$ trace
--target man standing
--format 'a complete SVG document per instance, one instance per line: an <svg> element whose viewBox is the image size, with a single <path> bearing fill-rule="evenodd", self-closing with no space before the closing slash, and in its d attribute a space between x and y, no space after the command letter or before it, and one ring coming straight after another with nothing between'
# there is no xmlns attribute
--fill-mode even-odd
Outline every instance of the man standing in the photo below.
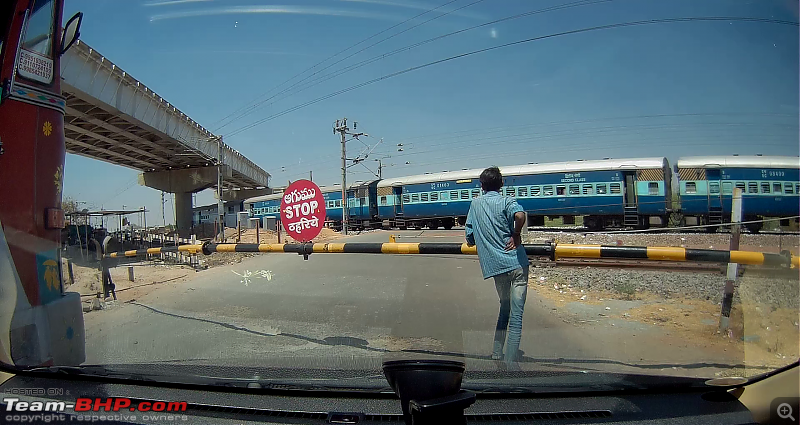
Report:
<svg viewBox="0 0 800 425"><path fill-rule="evenodd" d="M466 238L468 246L476 245L480 264L484 280L493 276L500 303L500 308L496 328L492 358L496 360L504 359L508 366L518 368L518 361L524 308L527 292L529 263L521 239L521 233L526 220L526 213L513 197L502 196L499 192L503 184L503 178L498 167L489 167L480 174L480 184L485 194L472 200L466 223ZM506 347L505 356L503 352L504 343Z"/></svg>

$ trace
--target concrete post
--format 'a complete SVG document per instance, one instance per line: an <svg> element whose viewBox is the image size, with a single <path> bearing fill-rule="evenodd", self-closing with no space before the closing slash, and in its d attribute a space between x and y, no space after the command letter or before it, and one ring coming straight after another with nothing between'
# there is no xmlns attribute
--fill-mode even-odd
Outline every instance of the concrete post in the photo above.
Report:
<svg viewBox="0 0 800 425"><path fill-rule="evenodd" d="M134 268L131 266L129 266L128 269L128 277L129 281L133 282L134 280Z"/></svg>
<svg viewBox="0 0 800 425"><path fill-rule="evenodd" d="M727 274L724 288L719 326L720 330L724 331L728 330L734 292L734 285L738 275L738 263L729 263L727 269ZM742 194L742 189L736 187L733 193L732 206L730 251L739 250L740 234L741 225L737 223L742 222L742 209L743 205Z"/></svg>

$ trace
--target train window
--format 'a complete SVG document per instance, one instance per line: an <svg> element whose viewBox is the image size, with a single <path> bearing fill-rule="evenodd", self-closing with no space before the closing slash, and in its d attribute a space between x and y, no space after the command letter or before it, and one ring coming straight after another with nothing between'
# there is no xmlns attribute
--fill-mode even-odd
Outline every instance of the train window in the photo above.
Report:
<svg viewBox="0 0 800 425"><path fill-rule="evenodd" d="M527 192L528 188L525 186L523 186L518 189L518 196L521 197L527 197Z"/></svg>
<svg viewBox="0 0 800 425"><path fill-rule="evenodd" d="M404 194L402 197L403 204L404 203L408 203L410 202L410 198L408 194Z"/></svg>
<svg viewBox="0 0 800 425"><path fill-rule="evenodd" d="M685 188L685 192L688 194L692 194L697 193L696 183L694 182L686 182Z"/></svg>
<svg viewBox="0 0 800 425"><path fill-rule="evenodd" d="M578 185L570 185L569 188L569 194L572 195L579 195L580 193L580 186Z"/></svg>
<svg viewBox="0 0 800 425"><path fill-rule="evenodd" d="M565 195L566 186L557 186L556 189L556 195L561 196Z"/></svg>
<svg viewBox="0 0 800 425"><path fill-rule="evenodd" d="M614 194L618 194L621 193L621 187L619 183L612 183L610 186L610 193Z"/></svg>
<svg viewBox="0 0 800 425"><path fill-rule="evenodd" d="M800 194L800 183L796 184L795 185L795 192L796 194Z"/></svg>
<svg viewBox="0 0 800 425"><path fill-rule="evenodd" d="M743 182L737 182L736 181L735 186L737 189L741 189L743 193L745 190L745 183Z"/></svg>
<svg viewBox="0 0 800 425"><path fill-rule="evenodd" d="M513 187L506 187L506 196L515 197L515 188Z"/></svg>
<svg viewBox="0 0 800 425"><path fill-rule="evenodd" d="M553 191L553 187L551 186L544 186L543 189L543 196L552 196L554 192Z"/></svg>
<svg viewBox="0 0 800 425"><path fill-rule="evenodd" d="M416 193L411 195L411 201L414 202L418 202L420 201L420 197L418 193L417 195Z"/></svg>
<svg viewBox="0 0 800 425"><path fill-rule="evenodd" d="M387 197L385 196L381 196L380 201L381 205L387 205Z"/></svg>
<svg viewBox="0 0 800 425"><path fill-rule="evenodd" d="M770 183L768 182L762 182L761 185L761 193L770 193Z"/></svg>
<svg viewBox="0 0 800 425"><path fill-rule="evenodd" d="M780 193L781 191L781 183L773 183L773 192Z"/></svg>
<svg viewBox="0 0 800 425"><path fill-rule="evenodd" d="M433 201L438 201L439 197L439 193L437 192L432 192L430 195L430 200Z"/></svg>
<svg viewBox="0 0 800 425"><path fill-rule="evenodd" d="M758 193L758 183L756 182L749 182L748 185L748 193Z"/></svg>
<svg viewBox="0 0 800 425"><path fill-rule="evenodd" d="M458 200L459 198L459 192L457 191L451 191L450 194L450 200Z"/></svg>
<svg viewBox="0 0 800 425"><path fill-rule="evenodd" d="M335 202L335 206L336 208L340 208L342 207L342 203L341 200L336 200Z"/></svg>
<svg viewBox="0 0 800 425"><path fill-rule="evenodd" d="M719 182L709 182L709 193L712 194L719 194L720 192Z"/></svg>
<svg viewBox="0 0 800 425"><path fill-rule="evenodd" d="M787 194L793 194L793 185L790 183L784 183L784 193Z"/></svg>
<svg viewBox="0 0 800 425"><path fill-rule="evenodd" d="M722 185L723 194L732 194L733 189L733 185L732 182L723 182Z"/></svg>
<svg viewBox="0 0 800 425"><path fill-rule="evenodd" d="M473 189L472 192L472 197L475 198L479 197L480 195L480 189Z"/></svg>
<svg viewBox="0 0 800 425"><path fill-rule="evenodd" d="M591 195L593 192L593 186L591 185L583 185L583 194L586 195Z"/></svg>
<svg viewBox="0 0 800 425"><path fill-rule="evenodd" d="M659 190L658 183L656 182L649 182L648 185L648 194L651 195L658 195ZM719 186L717 183L717 194L719 191Z"/></svg>
<svg viewBox="0 0 800 425"><path fill-rule="evenodd" d="M596 184L597 194L606 194L607 192L607 188L606 184Z"/></svg>
<svg viewBox="0 0 800 425"><path fill-rule="evenodd" d="M420 200L423 202L427 202L429 199L428 193L423 193L421 194L420 195Z"/></svg>
<svg viewBox="0 0 800 425"><path fill-rule="evenodd" d="M462 190L461 193L461 199L465 199L463 200L469 199L470 195L469 194L469 190Z"/></svg>
<svg viewBox="0 0 800 425"><path fill-rule="evenodd" d="M531 196L540 196L540 187L536 186L531 186L530 190L531 192Z"/></svg>

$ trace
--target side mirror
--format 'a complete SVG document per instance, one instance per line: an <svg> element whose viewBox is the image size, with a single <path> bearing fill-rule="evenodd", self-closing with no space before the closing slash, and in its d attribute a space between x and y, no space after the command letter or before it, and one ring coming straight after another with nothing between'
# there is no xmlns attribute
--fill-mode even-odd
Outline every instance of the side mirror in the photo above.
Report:
<svg viewBox="0 0 800 425"><path fill-rule="evenodd" d="M79 39L80 33L79 32L83 16L83 12L78 12L73 16L72 16L66 24L62 35L60 55L62 55Z"/></svg>

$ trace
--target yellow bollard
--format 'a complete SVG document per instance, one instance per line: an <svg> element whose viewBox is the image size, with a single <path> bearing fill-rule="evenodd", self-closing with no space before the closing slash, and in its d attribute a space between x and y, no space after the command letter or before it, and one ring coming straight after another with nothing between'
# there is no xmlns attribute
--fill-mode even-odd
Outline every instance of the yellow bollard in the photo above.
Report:
<svg viewBox="0 0 800 425"><path fill-rule="evenodd" d="M389 239L389 243L396 243L396 239L395 235L391 234L390 233Z"/></svg>

